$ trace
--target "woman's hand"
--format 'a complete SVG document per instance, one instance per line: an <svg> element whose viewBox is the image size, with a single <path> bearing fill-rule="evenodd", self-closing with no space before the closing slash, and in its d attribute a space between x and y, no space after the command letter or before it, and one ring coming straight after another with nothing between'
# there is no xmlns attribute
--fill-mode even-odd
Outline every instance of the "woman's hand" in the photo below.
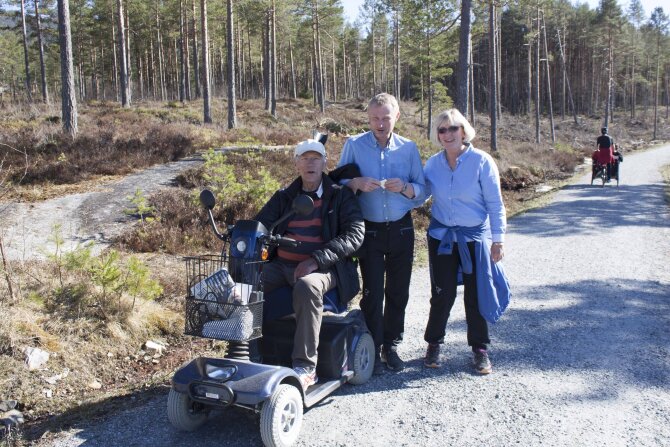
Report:
<svg viewBox="0 0 670 447"><path fill-rule="evenodd" d="M491 247L491 259L492 259L494 263L496 263L502 260L504 256L503 243L499 242L494 242Z"/></svg>

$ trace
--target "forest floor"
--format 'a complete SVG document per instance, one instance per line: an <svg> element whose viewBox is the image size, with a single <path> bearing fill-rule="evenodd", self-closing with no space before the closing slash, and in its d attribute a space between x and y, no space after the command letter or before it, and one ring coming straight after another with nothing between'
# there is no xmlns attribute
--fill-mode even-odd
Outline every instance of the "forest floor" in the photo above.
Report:
<svg viewBox="0 0 670 447"><path fill-rule="evenodd" d="M163 390L172 372L186 359L207 353L221 353L226 344L182 336L181 295L185 287L180 252L151 251L137 254L128 243L121 243L124 233L143 226L143 222L125 211L134 206L128 198L139 188L150 198L159 190L171 198L185 183L174 179L202 163L196 154L210 148L291 145L311 135L311 130L330 131L329 168L336 164L345 137L365 129L365 116L360 103L333 104L324 115L315 113L310 102L300 101L281 102L276 121L263 112L261 101L248 101L241 104L240 130L227 131L219 125L201 126L197 121L198 102L185 106L169 104L144 104L127 111L108 103L82 106L80 125L83 134L75 143L60 138L53 108L18 109L0 119L1 144L24 156L27 161L22 167L20 157L0 167L0 201L2 237L7 265L3 270L14 289L12 298L2 282L0 300L9 304L0 311L0 377L0 401L16 400L27 421L22 428L4 435L14 443L29 443L84 417L106 414L112 406L127 407ZM69 244L59 246L62 251L89 240L96 240L99 248L111 247L121 252L121 257L139 256L164 289L159 298L136 307L125 321L102 321L93 317L75 318L53 310L53 290L58 288L61 271L52 227L59 223ZM568 117L556 121L556 145L534 143L534 128L526 117L503 116L498 137L499 150L494 156L499 164L509 216L541 204L549 195L583 170L600 127L600 119L581 117L579 126ZM625 154L657 143L650 140L651 127L647 121L617 119L609 128ZM397 131L417 141L425 159L437 150L429 145L419 111L405 103ZM40 347L52 354L46 366L31 372L23 365L25 347ZM488 118L478 116L476 146L488 150ZM277 174L283 181L293 175L289 164L281 162L282 171ZM154 340L166 346L161 352L150 352L145 342ZM666 119L661 126L663 139L670 140L670 130ZM425 225L426 209L417 211L419 226ZM545 120L541 139L551 141ZM223 118L224 105L215 102L215 111ZM291 159L280 152L276 157Z"/></svg>

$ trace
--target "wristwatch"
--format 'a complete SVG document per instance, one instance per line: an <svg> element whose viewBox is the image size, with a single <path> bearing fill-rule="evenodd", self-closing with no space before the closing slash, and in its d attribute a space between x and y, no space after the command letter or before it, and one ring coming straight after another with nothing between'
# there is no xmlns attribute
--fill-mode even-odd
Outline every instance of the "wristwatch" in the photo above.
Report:
<svg viewBox="0 0 670 447"><path fill-rule="evenodd" d="M405 182L403 187L401 191L401 193L405 193L408 187L408 183L406 182Z"/></svg>

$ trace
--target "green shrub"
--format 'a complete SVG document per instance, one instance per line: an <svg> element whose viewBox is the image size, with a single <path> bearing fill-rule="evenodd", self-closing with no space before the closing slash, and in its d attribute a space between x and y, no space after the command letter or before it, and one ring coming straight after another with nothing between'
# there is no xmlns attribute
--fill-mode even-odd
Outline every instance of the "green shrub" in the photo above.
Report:
<svg viewBox="0 0 670 447"><path fill-rule="evenodd" d="M266 168L262 167L253 173L248 169L239 174L224 152L216 152L211 149L203 156L205 160L203 178L216 197L218 202L230 206L243 203L254 209L258 209L263 206L274 192L280 187L280 183L270 174ZM258 161L258 155L249 154L253 164L254 157Z"/></svg>
<svg viewBox="0 0 670 447"><path fill-rule="evenodd" d="M60 286L55 289L45 304L50 310L61 311L69 318L79 318L83 316L96 317L104 320L127 321L134 309L137 299L152 300L163 292L157 281L152 279L148 268L135 257L130 257L127 261L122 260L118 251L112 250L95 257L92 252L93 244L79 246L68 252L64 252L61 226L54 226L51 239L56 245L56 250L48 257L54 262L58 272Z"/></svg>

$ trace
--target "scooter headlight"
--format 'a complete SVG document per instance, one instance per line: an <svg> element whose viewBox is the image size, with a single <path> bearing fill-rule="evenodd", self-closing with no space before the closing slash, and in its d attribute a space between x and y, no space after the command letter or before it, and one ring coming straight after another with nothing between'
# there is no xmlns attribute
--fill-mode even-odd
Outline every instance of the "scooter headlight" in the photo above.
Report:
<svg viewBox="0 0 670 447"><path fill-rule="evenodd" d="M235 246L236 249L239 253L244 254L246 251L247 247L247 243L245 240L241 239L242 240L238 240Z"/></svg>
<svg viewBox="0 0 670 447"><path fill-rule="evenodd" d="M237 365L218 366L209 364L206 364L206 368L205 371L207 376L211 379L222 381L226 381L230 379L237 371Z"/></svg>

